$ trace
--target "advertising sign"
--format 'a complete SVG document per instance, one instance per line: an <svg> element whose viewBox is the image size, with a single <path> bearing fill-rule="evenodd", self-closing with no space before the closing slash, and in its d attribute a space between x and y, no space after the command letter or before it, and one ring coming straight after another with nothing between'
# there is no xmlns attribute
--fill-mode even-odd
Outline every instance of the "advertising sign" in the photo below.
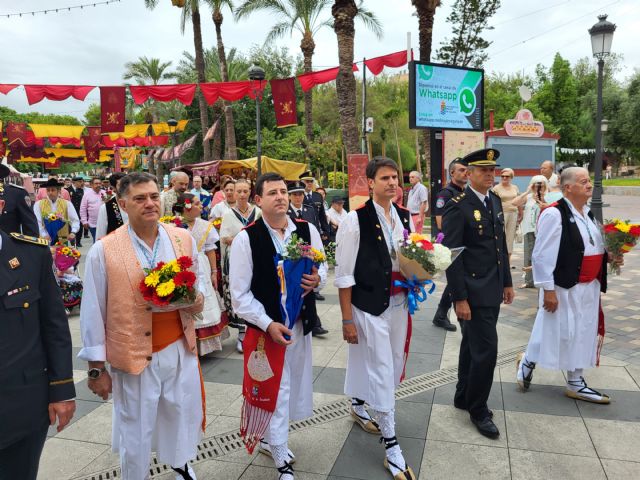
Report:
<svg viewBox="0 0 640 480"><path fill-rule="evenodd" d="M544 133L544 126L542 122L534 120L532 112L526 109L522 109L517 112L515 119L510 119L505 121L504 126L506 132L508 136L529 137L541 137Z"/></svg>
<svg viewBox="0 0 640 480"><path fill-rule="evenodd" d="M481 131L483 127L484 87L484 71L479 69L464 68L423 62L411 62L409 70L409 94L410 128L436 128L440 129Z"/></svg>
<svg viewBox="0 0 640 480"><path fill-rule="evenodd" d="M446 183L447 175L446 173L451 162L456 158L461 158L472 152L485 148L485 138L483 132L463 131L443 131L443 183Z"/></svg>

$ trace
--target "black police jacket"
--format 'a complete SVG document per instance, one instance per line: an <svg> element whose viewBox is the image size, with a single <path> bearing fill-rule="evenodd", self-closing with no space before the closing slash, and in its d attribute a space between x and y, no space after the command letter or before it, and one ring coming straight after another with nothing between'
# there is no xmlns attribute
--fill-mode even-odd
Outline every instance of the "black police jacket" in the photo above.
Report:
<svg viewBox="0 0 640 480"><path fill-rule="evenodd" d="M327 236L330 234L330 230L328 224L324 207L324 202L321 194L317 192L311 192L311 201L307 197L307 192L305 192L304 197L303 204L313 207L315 209L318 220L318 229L321 235Z"/></svg>
<svg viewBox="0 0 640 480"><path fill-rule="evenodd" d="M12 184L0 182L0 199L5 199L5 205L2 214L0 214L0 229L7 233L18 232L22 231L26 235L39 237L39 230L36 217L31 208L31 199L27 191L23 188Z"/></svg>
<svg viewBox="0 0 640 480"><path fill-rule="evenodd" d="M471 306L482 307L496 307L502 303L504 287L512 287L512 282L504 229L504 217L500 198L492 192L488 192L492 208L491 214L469 186L464 191L446 204L443 219L444 245L450 248L465 246L465 250L446 271L447 281L454 301L467 300Z"/></svg>
<svg viewBox="0 0 640 480"><path fill-rule="evenodd" d="M11 236L0 231L1 242L0 255L0 449L12 444L42 426L48 419L48 403L73 399L75 395L72 367L72 343L61 293L53 275L51 254L45 240L15 234Z"/></svg>

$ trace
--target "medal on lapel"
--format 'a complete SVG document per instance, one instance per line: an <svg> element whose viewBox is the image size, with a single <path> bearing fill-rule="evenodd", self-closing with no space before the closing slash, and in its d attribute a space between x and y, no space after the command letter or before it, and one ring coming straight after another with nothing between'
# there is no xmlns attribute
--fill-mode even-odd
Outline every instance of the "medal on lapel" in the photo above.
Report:
<svg viewBox="0 0 640 480"><path fill-rule="evenodd" d="M480 211L476 209L473 213L474 214L474 218L478 223L481 219L481 215Z"/></svg>
<svg viewBox="0 0 640 480"><path fill-rule="evenodd" d="M20 263L16 256L13 258L8 261L10 262L8 262L11 269L15 269L19 267L20 265Z"/></svg>

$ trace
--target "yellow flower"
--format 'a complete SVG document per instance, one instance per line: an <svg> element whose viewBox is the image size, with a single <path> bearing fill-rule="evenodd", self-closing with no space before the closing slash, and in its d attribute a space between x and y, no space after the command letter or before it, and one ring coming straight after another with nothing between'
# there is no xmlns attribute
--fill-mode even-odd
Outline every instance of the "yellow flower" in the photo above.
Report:
<svg viewBox="0 0 640 480"><path fill-rule="evenodd" d="M629 223L623 222L618 222L616 225L616 227L620 232L625 233L629 233L631 226Z"/></svg>
<svg viewBox="0 0 640 480"><path fill-rule="evenodd" d="M145 285L149 287L155 287L159 282L160 277L159 272L155 271L153 271L145 277Z"/></svg>
<svg viewBox="0 0 640 480"><path fill-rule="evenodd" d="M157 295L160 297L165 297L169 295L173 292L175 288L175 284L173 280L169 280L169 281L159 284L156 289Z"/></svg>
<svg viewBox="0 0 640 480"><path fill-rule="evenodd" d="M325 261L325 257L323 253L319 250L315 248L312 247L311 250L313 256L313 260L318 263L321 263Z"/></svg>
<svg viewBox="0 0 640 480"><path fill-rule="evenodd" d="M416 243L425 240L426 238L424 235L417 233L414 232L409 235L409 239L414 243Z"/></svg>

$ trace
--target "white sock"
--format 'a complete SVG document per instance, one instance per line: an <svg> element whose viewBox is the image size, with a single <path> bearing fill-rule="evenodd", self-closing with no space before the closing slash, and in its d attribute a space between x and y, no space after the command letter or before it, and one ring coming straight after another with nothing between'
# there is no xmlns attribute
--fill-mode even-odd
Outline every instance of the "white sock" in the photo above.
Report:
<svg viewBox="0 0 640 480"><path fill-rule="evenodd" d="M394 410L387 412L381 412L374 409L374 417L378 424L383 438L392 438L396 436L395 429ZM406 463L399 445L396 446L386 449L385 452L387 459L394 464L406 470ZM394 467L390 465L393 470L394 475L398 473Z"/></svg>
<svg viewBox="0 0 640 480"><path fill-rule="evenodd" d="M245 333L247 332L239 332L238 335L238 339L240 342L244 342L243 341L245 337Z"/></svg>
<svg viewBox="0 0 640 480"><path fill-rule="evenodd" d="M571 387L577 390L583 387L585 385L576 386L571 384L570 382L578 382L582 383L583 381L583 369L577 369L573 371L567 371L567 375L568 383Z"/></svg>
<svg viewBox="0 0 640 480"><path fill-rule="evenodd" d="M270 444L270 448L276 467L280 467L284 466L285 462L289 461L288 447L287 442L283 444L277 445Z"/></svg>
<svg viewBox="0 0 640 480"><path fill-rule="evenodd" d="M351 400L351 404L353 409L358 416L368 420L372 420L368 412L365 407L364 403L360 404L359 405L360 400L356 398L352 398Z"/></svg>

